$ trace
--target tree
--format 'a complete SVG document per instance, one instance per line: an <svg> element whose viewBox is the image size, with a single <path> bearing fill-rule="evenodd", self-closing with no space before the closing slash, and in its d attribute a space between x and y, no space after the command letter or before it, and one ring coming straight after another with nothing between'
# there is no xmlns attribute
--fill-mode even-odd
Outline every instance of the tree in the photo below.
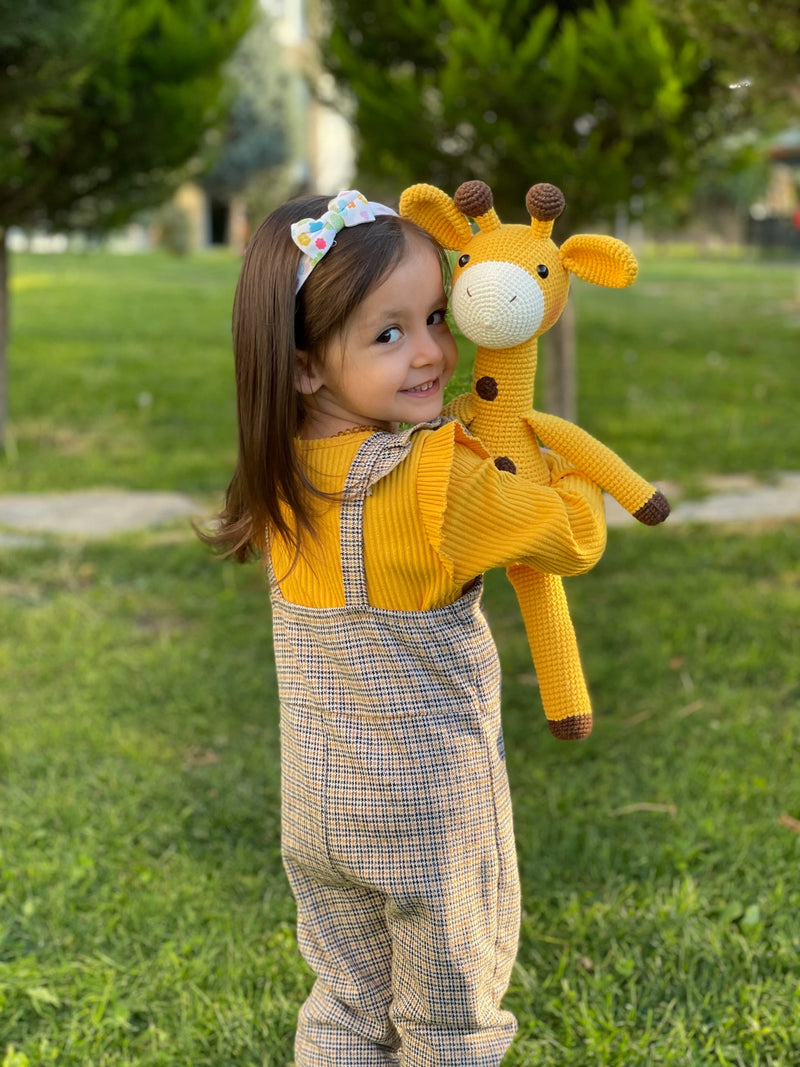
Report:
<svg viewBox="0 0 800 1067"><path fill-rule="evenodd" d="M286 107L288 88L288 74L280 60L273 34L272 19L262 10L252 27L242 39L228 67L233 99L226 124L219 132L220 146L216 159L202 179L202 185L214 195L225 196L242 191L255 176L284 162L287 156Z"/></svg>
<svg viewBox="0 0 800 1067"><path fill-rule="evenodd" d="M667 26L677 32L687 34L697 43L704 64L709 68L715 88L713 101L702 121L711 133L698 157L701 172L690 202L693 213L728 211L742 216L766 188L769 168L767 149L775 134L797 124L800 101L800 82L798 60L800 53L800 20L796 0L652 0Z"/></svg>
<svg viewBox="0 0 800 1067"><path fill-rule="evenodd" d="M538 4L516 0L414 0L400 6L384 0L365 6L354 0L331 0L334 22L328 54L329 67L354 98L362 170L403 182L426 179L451 190L466 178L479 177L491 184L501 216L524 218L524 192L537 180L549 180L564 190L571 225L613 216L618 205L639 207L641 202L686 180L698 136L696 114L704 109L712 87L698 47L676 29L670 36L647 0L633 0Z"/></svg>
<svg viewBox="0 0 800 1067"><path fill-rule="evenodd" d="M498 212L506 222L525 219L525 192L535 182L548 181L562 188L568 207L558 227L565 235L594 221L613 226L615 218L643 212L648 200L670 196L690 182L695 170L695 149L704 136L698 118L709 106L713 85L701 51L678 23L667 28L648 0L574 0L570 3L533 4L527 0L410 0L402 5L386 0L364 5L355 0L331 0L333 25L326 62L341 86L352 95L360 148L359 171L376 183L429 181L451 192L464 180L479 177L491 186ZM549 335L551 354L560 344L565 354L549 361L549 383L560 380L569 394L573 343L568 320ZM574 400L550 393L547 406L574 418Z"/></svg>
<svg viewBox="0 0 800 1067"><path fill-rule="evenodd" d="M800 79L798 75L798 57L800 53L800 17L796 0L653 0L666 24L676 27L696 40L708 62L713 66L717 83L724 87L734 85L747 91L747 95L760 120L773 124L796 120L800 99Z"/></svg>
<svg viewBox="0 0 800 1067"><path fill-rule="evenodd" d="M7 283L6 231L12 225L100 230L124 223L138 211L163 201L177 185L183 167L199 150L204 134L219 121L227 104L222 69L252 19L255 0L71 0L0 0L0 68L5 71L0 98L0 443L5 444L7 397L6 383Z"/></svg>

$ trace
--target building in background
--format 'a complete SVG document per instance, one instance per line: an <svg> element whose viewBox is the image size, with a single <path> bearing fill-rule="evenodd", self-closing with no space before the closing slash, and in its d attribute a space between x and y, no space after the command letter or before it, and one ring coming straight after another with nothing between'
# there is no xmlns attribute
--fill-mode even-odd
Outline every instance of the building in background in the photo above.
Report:
<svg viewBox="0 0 800 1067"><path fill-rule="evenodd" d="M291 104L291 133L292 175L298 191L310 193L335 193L349 186L355 169L355 153L352 127L341 113L322 102L321 97L333 99L335 91L332 75L324 71L319 60L319 43L325 36L324 16L319 0L262 0L262 4L275 20L275 33L283 51L287 67L293 77Z"/></svg>
<svg viewBox="0 0 800 1067"><path fill-rule="evenodd" d="M278 166L272 167L255 176L250 189L227 195L211 188L201 180L185 184L178 192L172 205L185 221L167 216L167 225L181 229L180 239L190 251L220 245L239 251L246 245L252 223L288 197L310 193L334 193L349 186L354 171L355 157L352 128L342 114L322 101L333 98L335 90L332 77L321 68L317 43L325 37L324 17L318 0L260 0L270 26L269 35L261 35L264 63L281 66L280 108L285 132L285 160Z"/></svg>
<svg viewBox="0 0 800 1067"><path fill-rule="evenodd" d="M748 222L748 243L771 249L792 249L800 252L800 127L786 131L773 141L768 150L770 165L769 182L764 196L751 206Z"/></svg>

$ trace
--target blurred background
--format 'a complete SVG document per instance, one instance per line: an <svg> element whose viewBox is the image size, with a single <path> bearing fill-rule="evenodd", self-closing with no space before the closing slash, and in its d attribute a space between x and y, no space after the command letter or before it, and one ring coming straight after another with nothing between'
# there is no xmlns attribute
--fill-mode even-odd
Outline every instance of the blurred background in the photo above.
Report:
<svg viewBox="0 0 800 1067"><path fill-rule="evenodd" d="M346 0L251 0L61 4L26 0L2 6L2 224L12 249L65 249L113 233L112 247L136 249L161 244L178 253L217 245L241 248L253 223L286 197L363 182L389 199L412 181L427 180L450 190L471 176L488 181L502 217L523 217L525 184L548 179L565 190L572 225L596 223L641 236L798 249L798 165L798 16L791 0L621 0L553 3L383 2L360 4Z"/></svg>
<svg viewBox="0 0 800 1067"><path fill-rule="evenodd" d="M655 249L745 256L797 257L800 252L800 97L797 66L799 21L793 0L599 0L546 3L457 0L359 3L349 0L78 0L68 5L48 0L1 0L0 46L3 63L0 102L0 441L15 455L25 436L24 425L9 434L8 319L9 253L166 251L178 256L216 249L240 253L260 218L288 196L364 185L371 197L395 202L405 185L426 180L451 192L465 179L480 178L491 184L497 209L506 222L524 219L524 194L535 181L551 181L566 193L567 210L557 225L556 240L584 228L613 232L642 252ZM568 316L547 342L555 352L546 396L550 410L577 417L574 326Z"/></svg>
<svg viewBox="0 0 800 1067"><path fill-rule="evenodd" d="M800 572L797 535L800 510L800 17L795 0L136 0L0 0L0 1067L289 1065L297 1011L313 980L297 954L293 904L280 866L278 716L267 594L262 571L211 559L187 522L217 510L237 456L230 313L242 252L260 218L288 196L354 187L392 204L406 185L427 180L451 193L468 178L489 182L503 221L524 221L527 188L543 180L562 188L568 204L553 233L558 244L577 231L613 233L633 245L640 277L624 292L574 282L566 315L543 339L536 405L574 418L667 492L677 511L661 528L614 527L601 564L566 586L596 715L592 739L570 746L549 738L517 604L503 573L488 575L485 602L502 659L504 718L523 890L523 937L507 1004L521 1020L509 1067L795 1067L800 1046L797 969L800 947ZM450 395L470 389L472 347L464 340Z"/></svg>

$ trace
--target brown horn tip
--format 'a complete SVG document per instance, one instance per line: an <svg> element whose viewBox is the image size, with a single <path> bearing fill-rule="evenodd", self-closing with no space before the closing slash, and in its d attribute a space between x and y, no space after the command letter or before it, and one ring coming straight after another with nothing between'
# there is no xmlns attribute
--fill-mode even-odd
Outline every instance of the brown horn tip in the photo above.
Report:
<svg viewBox="0 0 800 1067"><path fill-rule="evenodd" d="M473 180L461 184L454 194L454 205L465 215L475 219L487 213L493 206L493 196L490 187L481 180Z"/></svg>
<svg viewBox="0 0 800 1067"><path fill-rule="evenodd" d="M554 220L560 216L564 209L566 204L564 196L560 189L550 183L540 183L531 187L526 196L526 208L532 219L545 222Z"/></svg>

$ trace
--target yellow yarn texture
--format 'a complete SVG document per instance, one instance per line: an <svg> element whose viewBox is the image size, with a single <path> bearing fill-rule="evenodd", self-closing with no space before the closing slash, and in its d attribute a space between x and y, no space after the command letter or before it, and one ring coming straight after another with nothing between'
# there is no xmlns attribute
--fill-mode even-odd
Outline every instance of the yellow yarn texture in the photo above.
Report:
<svg viewBox="0 0 800 1067"><path fill-rule="evenodd" d="M630 247L610 235L574 235L558 247L551 238L553 223L564 208L563 193L546 182L531 187L525 199L531 225L502 224L494 209L491 191L484 182L472 181L462 184L453 197L432 185L416 184L403 192L399 212L417 223L448 249L456 251L451 307L457 327L477 345L472 391L452 401L447 408L479 438L500 469L546 482L549 476L539 442L563 456L645 524L656 525L667 517L670 508L664 496L612 451L581 428L557 416L535 411L533 404L538 337L554 325L566 305L571 274L603 287L625 288L634 282L639 268ZM560 739L581 739L592 729L592 709L561 578L517 565L507 571L518 598L538 679L542 703L550 731Z"/></svg>

